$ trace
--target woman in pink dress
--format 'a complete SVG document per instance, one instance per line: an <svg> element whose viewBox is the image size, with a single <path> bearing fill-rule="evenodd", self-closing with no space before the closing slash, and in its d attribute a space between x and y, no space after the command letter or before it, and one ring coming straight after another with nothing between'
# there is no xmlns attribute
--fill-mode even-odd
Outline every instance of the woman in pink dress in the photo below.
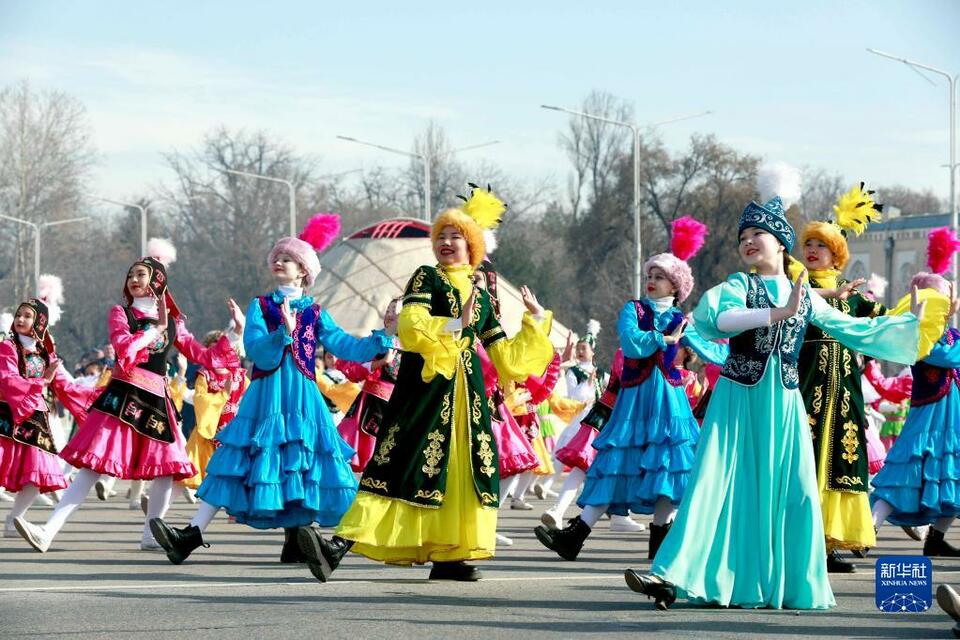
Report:
<svg viewBox="0 0 960 640"><path fill-rule="evenodd" d="M128 480L152 480L148 510L140 545L142 550L160 550L147 524L151 518L161 518L169 505L174 481L181 481L192 477L198 472L187 456L184 439L168 393L165 378L167 357L174 347L189 360L215 371L226 372L241 365L226 336L206 349L187 331L183 316L168 289L165 263L175 259L175 249L167 242L154 240L148 248L150 255L134 263L128 271L123 292L125 303L111 308L108 319L110 341L117 353L111 380L92 406L89 414L60 455L79 471L44 526L37 526L20 517L13 520L18 532L36 551L45 552L68 519L79 507L102 474Z"/></svg>

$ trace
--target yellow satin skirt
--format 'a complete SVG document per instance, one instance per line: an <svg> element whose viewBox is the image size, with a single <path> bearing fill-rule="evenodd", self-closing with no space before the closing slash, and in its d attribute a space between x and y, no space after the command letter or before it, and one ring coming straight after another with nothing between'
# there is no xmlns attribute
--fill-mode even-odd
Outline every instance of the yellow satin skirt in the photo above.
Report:
<svg viewBox="0 0 960 640"><path fill-rule="evenodd" d="M551 454L547 450L544 439L541 434L536 436L531 443L533 449L540 461L540 465L532 471L537 475L545 475L552 476L555 472Z"/></svg>
<svg viewBox="0 0 960 640"><path fill-rule="evenodd" d="M827 471L827 453L821 449L817 475L827 552L837 549L859 549L876 547L876 539L868 496L866 492L855 493L830 490L826 487ZM825 436L822 445L829 446L830 438Z"/></svg>
<svg viewBox="0 0 960 640"><path fill-rule="evenodd" d="M183 484L189 488L194 490L198 489L204 477L207 465L215 450L213 442L200 435L198 428L194 428L186 443L185 447L188 458L198 470L197 474L191 478L184 480Z"/></svg>
<svg viewBox="0 0 960 640"><path fill-rule="evenodd" d="M339 525L337 535L355 542L351 550L376 561L400 565L420 564L435 561L445 562L488 559L494 556L496 540L497 509L481 507L473 482L469 446L469 433L464 371L458 367L454 398L454 428L450 448L444 500L440 508L427 508L361 491Z"/></svg>

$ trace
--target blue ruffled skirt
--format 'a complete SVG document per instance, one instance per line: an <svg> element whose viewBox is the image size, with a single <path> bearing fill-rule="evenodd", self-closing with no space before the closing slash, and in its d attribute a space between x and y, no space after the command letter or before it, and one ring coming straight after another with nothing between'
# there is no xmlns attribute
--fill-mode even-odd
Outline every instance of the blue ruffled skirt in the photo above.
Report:
<svg viewBox="0 0 960 640"><path fill-rule="evenodd" d="M298 527L315 522L322 526L335 526L355 499L357 484L349 463L355 452L343 441L336 429L316 385L297 370L289 355L285 355L279 370L267 377L254 380L242 398L236 417L220 431L216 439L221 443L208 463L206 476L197 493L198 498L212 505L223 508L239 522L260 529Z"/></svg>
<svg viewBox="0 0 960 640"><path fill-rule="evenodd" d="M670 385L658 370L640 385L621 390L609 420L592 444L598 453L588 471L583 491L577 501L580 506L607 506L608 513L626 516L628 512L651 514L658 499L663 495L675 505L679 504L684 494L694 460L699 427L682 388Z"/></svg>
<svg viewBox="0 0 960 640"><path fill-rule="evenodd" d="M887 454L885 465L873 479L872 503L881 498L895 508L888 521L898 525L918 526L929 524L942 517L960 515L960 417L960 393L956 386L952 386L946 396L934 403L911 408L899 437Z"/></svg>

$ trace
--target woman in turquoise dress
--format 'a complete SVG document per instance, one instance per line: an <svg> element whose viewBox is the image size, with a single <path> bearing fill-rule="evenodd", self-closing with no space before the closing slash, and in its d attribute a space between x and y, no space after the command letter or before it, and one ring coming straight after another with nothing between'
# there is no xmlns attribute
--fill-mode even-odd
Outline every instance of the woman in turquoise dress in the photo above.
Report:
<svg viewBox="0 0 960 640"><path fill-rule="evenodd" d="M295 540L296 528L316 522L322 526L335 526L354 500L358 486L349 463L355 452L342 440L315 382L314 357L319 346L340 358L364 363L390 351L394 340L379 329L363 339L345 333L305 292L321 271L316 252L327 245L307 233L324 214L317 214L300 238L282 238L274 247L267 260L279 288L252 301L247 312L243 340L247 356L253 363L251 382L240 403L236 416L217 435L219 445L208 463L206 475L196 495L202 501L188 526L177 530L158 518L149 521L153 533L172 563L179 564L204 542L201 535L221 507L239 523L259 529L284 528L287 534L280 562L303 561Z"/></svg>
<svg viewBox="0 0 960 640"><path fill-rule="evenodd" d="M786 219L779 196L762 205L749 203L739 223L739 254L752 273L736 273L704 295L693 314L698 333L706 339L730 338L730 352L705 416L689 484L674 523L654 559L649 575L628 568L624 576L630 588L654 598L659 609L666 609L678 597L699 603L756 608L826 609L835 604L827 573L825 544L810 429L798 385L797 359L807 325L812 322L855 350L882 359L908 364L916 360L919 333L917 317L911 313L870 319L852 318L833 309L816 293L788 281L784 268L796 234Z"/></svg>

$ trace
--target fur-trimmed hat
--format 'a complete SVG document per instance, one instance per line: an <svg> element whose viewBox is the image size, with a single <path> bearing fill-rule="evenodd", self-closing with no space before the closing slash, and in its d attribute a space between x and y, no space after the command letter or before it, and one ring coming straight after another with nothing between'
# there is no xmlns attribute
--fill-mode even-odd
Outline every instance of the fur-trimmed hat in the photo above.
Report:
<svg viewBox="0 0 960 640"><path fill-rule="evenodd" d="M846 238L841 228L836 223L825 221L815 221L806 225L801 234L801 243L805 243L811 239L818 239L827 246L833 255L834 268L841 271L849 260L849 251Z"/></svg>
<svg viewBox="0 0 960 640"><path fill-rule="evenodd" d="M289 255L306 271L303 281L304 288L311 286L321 271L321 267L317 253L326 249L339 236L341 228L340 215L333 213L318 213L310 219L298 238L286 237L279 240L271 250L267 261L268 265L272 264L280 253L285 253Z"/></svg>
<svg viewBox="0 0 960 640"><path fill-rule="evenodd" d="M431 228L431 241L435 245L443 227L452 226L460 231L467 243L470 264L475 270L487 256L487 247L484 232L495 228L500 222L503 214L508 207L492 191L490 185L484 190L474 183L468 183L471 188L470 197L457 196L465 202L460 208L453 208L445 210L435 219Z"/></svg>

